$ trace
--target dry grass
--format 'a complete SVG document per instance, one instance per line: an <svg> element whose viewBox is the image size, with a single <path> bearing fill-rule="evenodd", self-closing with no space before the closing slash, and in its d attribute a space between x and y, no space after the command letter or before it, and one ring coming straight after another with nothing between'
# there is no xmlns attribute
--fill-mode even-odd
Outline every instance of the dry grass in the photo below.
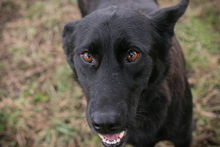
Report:
<svg viewBox="0 0 220 147"><path fill-rule="evenodd" d="M90 130L86 122L84 111L86 103L85 98L77 84L72 81L71 75L71 71L67 64L62 50L61 37L61 32L64 24L71 20L76 20L81 18L75 0L65 0L61 1L57 0L43 0L39 1L35 0L26 0L21 1L5 0L0 1L0 2L0 146L6 147L21 146L30 147L34 146L45 147L65 146L72 147L95 147L100 146L98 139ZM220 74L220 51L219 33L220 19L220 2L217 0L212 0L208 3L201 3L205 0L194 0L191 5L186 14L180 21L176 28L176 34L183 48L187 62L189 81L192 87L194 106L194 137L193 146L197 147L210 146L220 146ZM163 6L170 6L180 0L159 0ZM213 9L213 3L216 9Z"/></svg>

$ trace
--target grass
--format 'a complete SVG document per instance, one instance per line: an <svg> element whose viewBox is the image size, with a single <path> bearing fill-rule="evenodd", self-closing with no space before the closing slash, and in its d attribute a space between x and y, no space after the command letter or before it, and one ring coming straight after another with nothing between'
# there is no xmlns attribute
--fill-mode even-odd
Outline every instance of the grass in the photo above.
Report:
<svg viewBox="0 0 220 147"><path fill-rule="evenodd" d="M66 62L62 49L61 38L62 29L65 23L71 20L76 20L81 18L77 5L75 0L54 0L38 1L36 0L26 1L1 0L0 5L0 35L0 146L7 147L56 147L60 146L75 147L101 147L98 137L92 133L87 124L84 113L86 102L85 98L80 88L72 79L72 73ZM220 145L220 87L220 59L219 55L220 45L219 39L220 35L219 31L220 21L218 9L213 9L213 3L218 2L214 0L207 4L201 2L205 0L194 0L191 4L185 15L180 20L176 27L176 34L185 54L188 75L194 98L194 137L193 146L197 147L204 146L208 146L212 147ZM178 2L177 0L160 0L161 5L166 6L170 6Z"/></svg>
<svg viewBox="0 0 220 147"><path fill-rule="evenodd" d="M193 136L194 134L194 139L193 146L215 146L219 145L220 140L219 136L220 128L220 121L219 123L220 115L220 90L219 92L220 86L220 70L219 61L220 41L219 43L220 33L216 29L216 23L220 24L219 21L220 20L215 11L210 12L210 5L208 3L207 9L203 9L198 10L197 15L192 16L195 7L190 7L187 14L185 16L176 27L176 31L177 37L181 43L185 54L187 68L189 72L189 80L192 88L192 92L194 97L194 129ZM193 3L198 4L198 0ZM206 8L202 4L201 8ZM206 20L203 16L207 16Z"/></svg>

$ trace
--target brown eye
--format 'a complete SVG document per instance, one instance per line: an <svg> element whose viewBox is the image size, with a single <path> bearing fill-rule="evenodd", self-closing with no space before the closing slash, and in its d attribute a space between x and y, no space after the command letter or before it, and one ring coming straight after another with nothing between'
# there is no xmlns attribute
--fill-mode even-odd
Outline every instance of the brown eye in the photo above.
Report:
<svg viewBox="0 0 220 147"><path fill-rule="evenodd" d="M92 62L92 58L93 58L91 54L88 52L84 52L83 55L83 59L88 62Z"/></svg>
<svg viewBox="0 0 220 147"><path fill-rule="evenodd" d="M138 59L139 55L136 51L132 51L128 52L128 53L127 57L128 61L134 61Z"/></svg>

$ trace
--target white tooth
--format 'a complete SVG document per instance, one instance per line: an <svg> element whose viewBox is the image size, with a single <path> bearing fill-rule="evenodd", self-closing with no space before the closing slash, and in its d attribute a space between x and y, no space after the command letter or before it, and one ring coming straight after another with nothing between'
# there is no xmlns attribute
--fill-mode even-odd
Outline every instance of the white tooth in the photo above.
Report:
<svg viewBox="0 0 220 147"><path fill-rule="evenodd" d="M117 142L120 142L120 139L118 137Z"/></svg>
<svg viewBox="0 0 220 147"><path fill-rule="evenodd" d="M97 134L99 135L101 139L105 139L104 138L101 134Z"/></svg>
<svg viewBox="0 0 220 147"><path fill-rule="evenodd" d="M123 138L124 134L124 131L120 133L119 137L122 138Z"/></svg>
<svg viewBox="0 0 220 147"><path fill-rule="evenodd" d="M102 139L102 141L106 143L106 139L104 139L106 138Z"/></svg>
<svg viewBox="0 0 220 147"><path fill-rule="evenodd" d="M115 140L114 139L113 144L116 144L118 142Z"/></svg>
<svg viewBox="0 0 220 147"><path fill-rule="evenodd" d="M110 141L108 140L105 142L108 144L110 144Z"/></svg>

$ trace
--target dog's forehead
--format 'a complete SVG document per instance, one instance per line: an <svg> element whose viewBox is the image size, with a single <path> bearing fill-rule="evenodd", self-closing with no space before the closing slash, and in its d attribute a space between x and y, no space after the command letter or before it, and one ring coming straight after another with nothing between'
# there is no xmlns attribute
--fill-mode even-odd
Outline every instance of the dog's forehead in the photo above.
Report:
<svg viewBox="0 0 220 147"><path fill-rule="evenodd" d="M94 40L98 40L101 38L103 41L105 38L107 43L110 39L108 38L110 37L117 41L121 39L126 38L126 40L131 39L134 41L136 40L134 39L145 42L147 41L142 39L144 39L144 37L149 40L150 36L150 32L153 30L150 27L150 22L148 18L142 14L139 13L132 10L121 8L114 6L112 6L105 9L98 10L92 13L85 17L79 22L78 29L78 39L80 42L80 44L92 42L94 42Z"/></svg>
<svg viewBox="0 0 220 147"><path fill-rule="evenodd" d="M143 28L148 28L150 21L146 16L138 12L128 9L122 8L115 6L110 6L110 7L103 9L98 10L88 15L81 20L79 25L81 30L85 30L85 31L90 29L98 30L108 26L109 27L113 28L113 29L118 31L123 30L123 28L143 29L142 25L143 26L144 25L146 26Z"/></svg>
<svg viewBox="0 0 220 147"><path fill-rule="evenodd" d="M109 7L102 9L97 10L88 15L81 20L83 21L90 22L92 24L100 23L103 22L113 20L127 21L131 19L137 19L141 17L143 20L144 16L146 19L146 16L136 11L129 9L123 8L116 6L109 6Z"/></svg>

